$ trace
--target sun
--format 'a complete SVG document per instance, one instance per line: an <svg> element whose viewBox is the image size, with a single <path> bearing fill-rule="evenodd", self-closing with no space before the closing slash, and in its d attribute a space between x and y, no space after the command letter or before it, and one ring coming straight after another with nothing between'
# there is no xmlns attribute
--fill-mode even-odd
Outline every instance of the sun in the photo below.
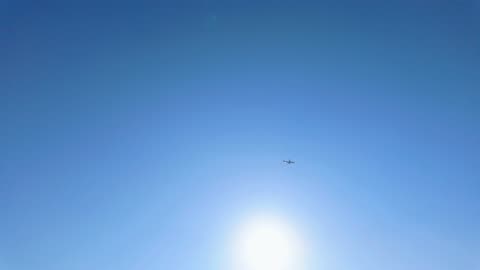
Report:
<svg viewBox="0 0 480 270"><path fill-rule="evenodd" d="M298 270L302 259L302 253L303 245L299 233L295 230L291 224L277 217L272 217L263 216L253 218L244 223L235 234L233 254L236 270Z"/></svg>

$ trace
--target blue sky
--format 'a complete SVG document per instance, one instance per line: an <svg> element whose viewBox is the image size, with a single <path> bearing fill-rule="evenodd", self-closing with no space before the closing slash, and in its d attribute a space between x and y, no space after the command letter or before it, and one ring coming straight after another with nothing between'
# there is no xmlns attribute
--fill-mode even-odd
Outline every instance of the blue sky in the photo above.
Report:
<svg viewBox="0 0 480 270"><path fill-rule="evenodd" d="M9 1L2 3L0 14L0 125L0 270L122 269L224 270L222 255L231 226L248 214L266 209L291 218L306 227L316 255L312 270L363 270L398 269L421 270L480 269L480 106L480 4L475 1L330 1L315 3L261 1L255 2L197 2L101 5L45 6ZM296 159L296 166L284 167L281 159Z"/></svg>

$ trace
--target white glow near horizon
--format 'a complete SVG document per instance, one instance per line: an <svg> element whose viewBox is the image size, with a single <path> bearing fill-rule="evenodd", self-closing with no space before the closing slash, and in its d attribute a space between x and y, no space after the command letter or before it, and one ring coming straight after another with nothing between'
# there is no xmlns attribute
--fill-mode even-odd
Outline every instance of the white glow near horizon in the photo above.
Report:
<svg viewBox="0 0 480 270"><path fill-rule="evenodd" d="M234 257L236 270L298 270L302 262L303 250L304 247L299 234L292 226L285 221L278 218L270 217L257 217L250 220L241 226L234 239Z"/></svg>

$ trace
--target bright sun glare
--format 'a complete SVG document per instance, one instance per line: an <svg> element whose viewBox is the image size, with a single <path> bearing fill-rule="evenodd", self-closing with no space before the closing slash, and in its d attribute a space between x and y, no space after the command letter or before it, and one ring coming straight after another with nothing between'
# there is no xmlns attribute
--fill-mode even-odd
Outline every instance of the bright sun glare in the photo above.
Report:
<svg viewBox="0 0 480 270"><path fill-rule="evenodd" d="M292 226L282 219L271 217L257 217L248 221L241 226L235 236L234 243L234 255L236 270L298 270L302 259L302 251L303 245L299 235Z"/></svg>

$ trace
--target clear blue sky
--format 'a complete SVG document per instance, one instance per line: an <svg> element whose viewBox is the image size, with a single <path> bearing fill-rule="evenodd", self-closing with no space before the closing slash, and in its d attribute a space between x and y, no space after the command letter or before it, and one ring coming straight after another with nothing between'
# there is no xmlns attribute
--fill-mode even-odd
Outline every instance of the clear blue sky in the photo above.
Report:
<svg viewBox="0 0 480 270"><path fill-rule="evenodd" d="M405 1L331 1L314 4L271 1L238 1L234 3L203 1L133 5L78 4L73 6L31 4L25 1L7 1L0 4L0 270L164 269L179 270L223 270L221 254L223 237L240 216L259 209L273 209L306 225L317 248L313 270L480 270L480 3L476 1ZM297 160L295 166L285 167L281 159Z"/></svg>

